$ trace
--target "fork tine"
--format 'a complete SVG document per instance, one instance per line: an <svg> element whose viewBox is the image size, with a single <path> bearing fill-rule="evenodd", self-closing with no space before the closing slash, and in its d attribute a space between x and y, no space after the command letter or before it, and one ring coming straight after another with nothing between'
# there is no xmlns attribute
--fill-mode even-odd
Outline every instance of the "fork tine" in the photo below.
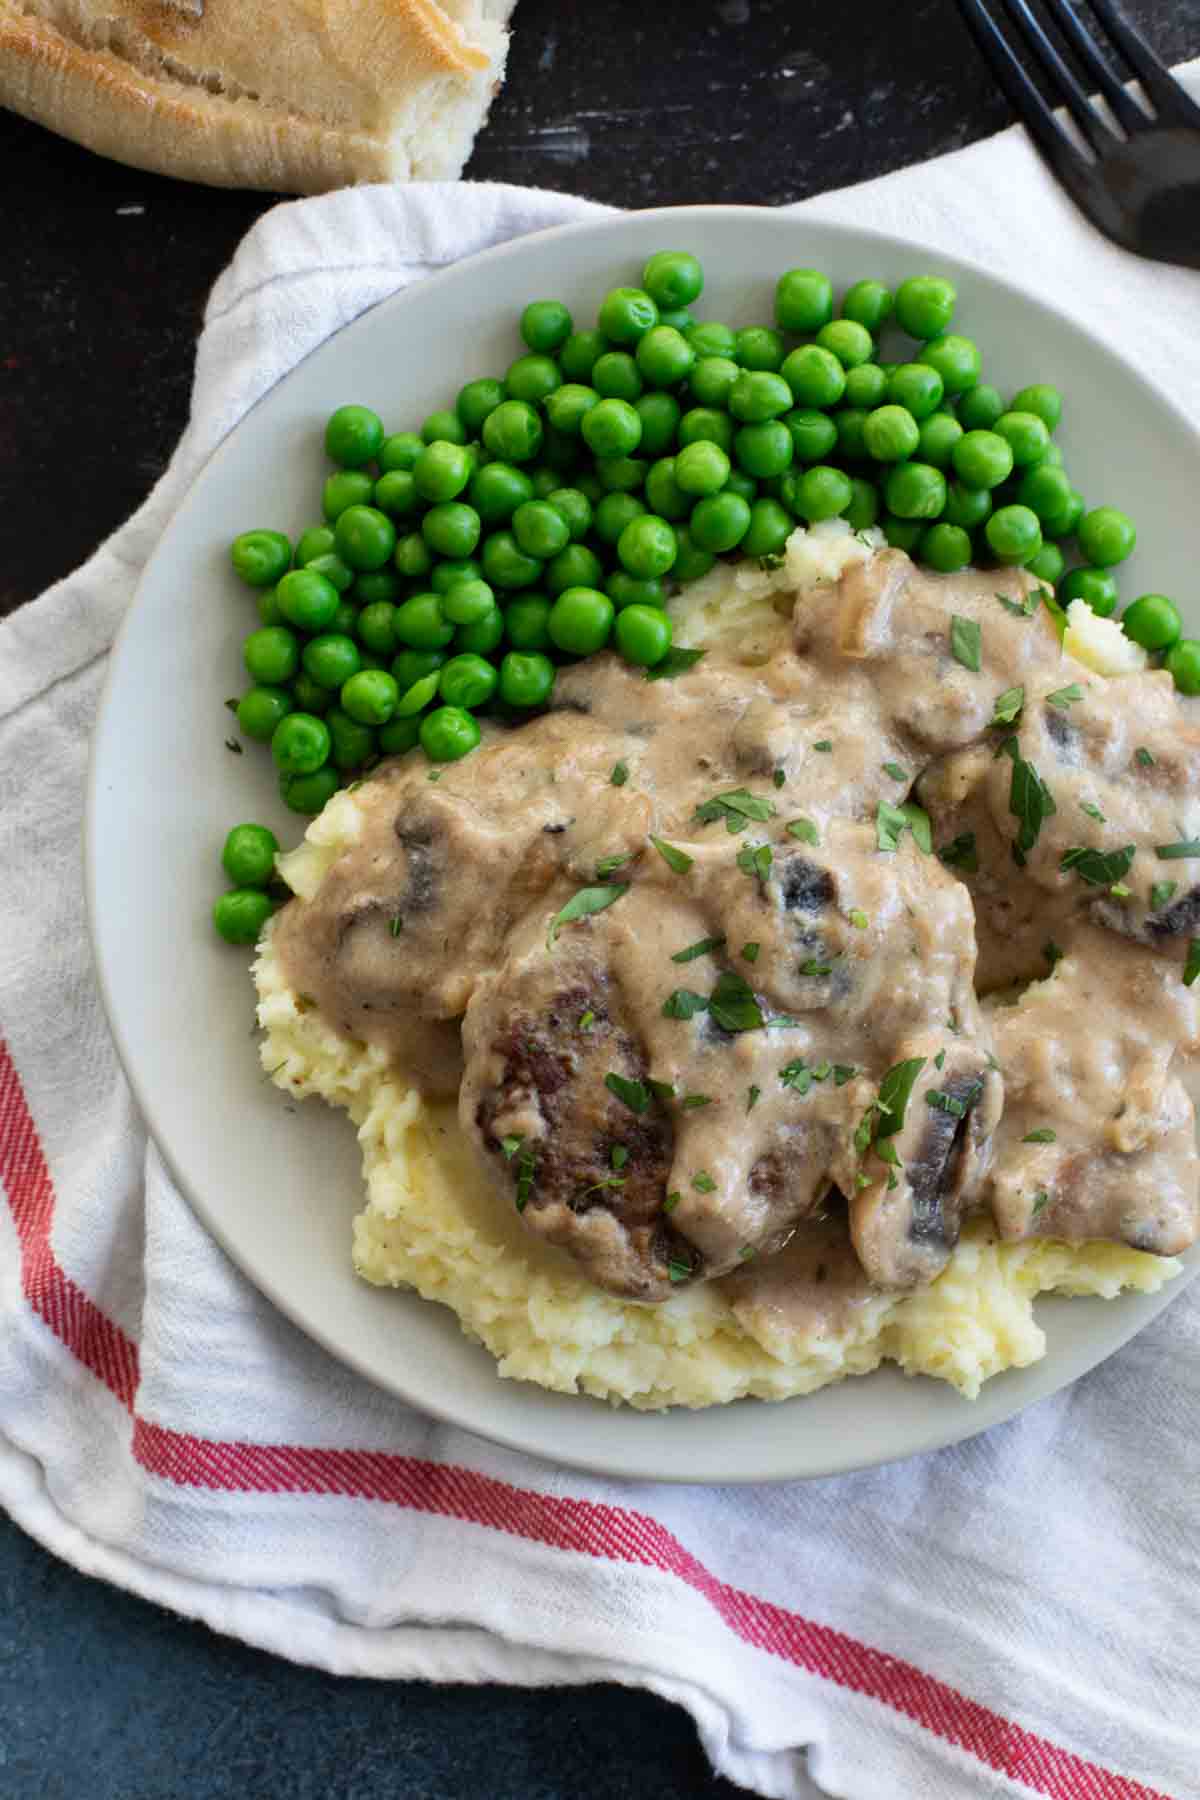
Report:
<svg viewBox="0 0 1200 1800"><path fill-rule="evenodd" d="M1063 180L1074 187L1080 174L1087 170L1085 159L1064 133L1030 79L996 22L980 0L959 0L966 21L1000 85L1028 130Z"/></svg>
<svg viewBox="0 0 1200 1800"><path fill-rule="evenodd" d="M1114 73L1068 0L1042 0L1052 21L1069 43L1085 70L1089 79L1103 96L1124 129L1131 135L1153 123L1150 115L1128 91L1118 76Z"/></svg>
<svg viewBox="0 0 1200 1800"><path fill-rule="evenodd" d="M1092 105L1087 94L1048 36L1026 0L1007 0L1008 9L1023 25L1031 49L1061 91L1061 99L1094 150L1099 154L1113 147L1117 141L1111 129Z"/></svg>
<svg viewBox="0 0 1200 1800"><path fill-rule="evenodd" d="M1111 40L1137 74L1144 88L1154 102L1163 123L1200 127L1200 110L1170 74L1145 41L1110 0L1090 0L1093 9Z"/></svg>

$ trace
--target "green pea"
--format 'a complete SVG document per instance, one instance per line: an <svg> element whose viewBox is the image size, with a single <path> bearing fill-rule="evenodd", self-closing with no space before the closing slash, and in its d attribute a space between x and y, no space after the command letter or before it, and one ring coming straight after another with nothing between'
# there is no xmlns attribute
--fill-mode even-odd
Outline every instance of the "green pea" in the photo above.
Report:
<svg viewBox="0 0 1200 1800"><path fill-rule="evenodd" d="M703 289L703 272L700 264L693 254L681 251L660 251L650 257L642 271L642 286L661 311L688 307L699 297Z"/></svg>
<svg viewBox="0 0 1200 1800"><path fill-rule="evenodd" d="M992 510L993 502L990 490L983 488L972 488L955 480L949 485L944 513L945 522L970 531L983 524Z"/></svg>
<svg viewBox="0 0 1200 1800"><path fill-rule="evenodd" d="M927 342L916 360L932 367L940 377L947 395L964 394L978 384L981 368L981 359L978 347L972 340L958 334L942 334Z"/></svg>
<svg viewBox="0 0 1200 1800"><path fill-rule="evenodd" d="M777 555L781 553L794 527L794 520L785 507L776 499L764 496L754 500L750 506L750 523L739 547L745 556L755 558Z"/></svg>
<svg viewBox="0 0 1200 1800"><path fill-rule="evenodd" d="M666 457L658 460L648 470L645 481L645 494L647 505L656 514L674 522L685 519L690 509L691 499L679 486L675 478L676 457Z"/></svg>
<svg viewBox="0 0 1200 1800"><path fill-rule="evenodd" d="M444 617L456 626L476 623L487 616L496 603L493 590L485 581L476 579L465 579L455 583L442 597L441 606Z"/></svg>
<svg viewBox="0 0 1200 1800"><path fill-rule="evenodd" d="M385 473L376 481L373 491L373 506L393 519L405 518L419 509L422 500L413 471L393 470Z"/></svg>
<svg viewBox="0 0 1200 1800"><path fill-rule="evenodd" d="M261 589L256 596L256 611L261 624L265 626L274 626L284 623L284 618L278 604L275 589Z"/></svg>
<svg viewBox="0 0 1200 1800"><path fill-rule="evenodd" d="M605 353L607 346L603 333L593 328L571 333L562 346L559 358L560 366L566 379L571 382L589 383L593 369L598 359Z"/></svg>
<svg viewBox="0 0 1200 1800"><path fill-rule="evenodd" d="M416 683L439 670L447 660L445 650L427 650L405 649L397 653L390 666L390 671L396 681L399 692L405 693Z"/></svg>
<svg viewBox="0 0 1200 1800"><path fill-rule="evenodd" d="M344 682L359 671L361 664L360 650L351 637L338 634L326 634L311 639L304 649L302 658L304 671L314 683L327 690L340 689ZM387 648L388 654L394 647L389 623ZM364 637L369 649L377 648Z"/></svg>
<svg viewBox="0 0 1200 1800"><path fill-rule="evenodd" d="M676 486L683 494L700 497L715 495L726 485L730 474L730 460L724 449L710 440L698 439L689 443L679 451L674 459L673 477Z"/></svg>
<svg viewBox="0 0 1200 1800"><path fill-rule="evenodd" d="M951 462L956 474L967 487L992 489L999 486L1012 472L1014 465L1012 448L1004 437L990 430L971 429L952 447Z"/></svg>
<svg viewBox="0 0 1200 1800"><path fill-rule="evenodd" d="M399 538L393 558L394 567L401 576L410 579L418 579L428 574L433 565L433 556L420 533L414 532Z"/></svg>
<svg viewBox="0 0 1200 1800"><path fill-rule="evenodd" d="M823 412L808 408L798 408L785 414L782 421L792 438L795 461L805 463L818 462L829 454L838 440L838 429L833 419Z"/></svg>
<svg viewBox="0 0 1200 1800"><path fill-rule="evenodd" d="M339 605L339 591L326 576L310 566L302 570L293 570L282 579L274 591L279 614L292 626L301 631L319 631L328 627ZM271 682L286 680L294 668L281 672L282 666L272 662L259 668L251 667L248 659L247 666L254 679ZM281 646L283 638L265 636L263 632L255 632L246 641L247 658L252 645ZM294 646L295 641L290 632L284 634Z"/></svg>
<svg viewBox="0 0 1200 1800"><path fill-rule="evenodd" d="M1063 575L1065 566L1065 560L1057 545L1044 543L1041 549L1032 557L1027 560L1025 566L1038 580L1056 588Z"/></svg>
<svg viewBox="0 0 1200 1800"><path fill-rule="evenodd" d="M601 397L619 399L631 403L640 396L644 388L644 382L635 358L626 352L609 351L597 360L592 372L592 386Z"/></svg>
<svg viewBox="0 0 1200 1800"><path fill-rule="evenodd" d="M420 724L419 741L429 759L435 762L448 762L458 760L476 748L480 740L480 727L472 714L464 709L452 706L444 705L425 715Z"/></svg>
<svg viewBox="0 0 1200 1800"><path fill-rule="evenodd" d="M272 900L254 886L234 887L218 898L213 909L213 924L218 934L229 944L242 946L256 944L273 910Z"/></svg>
<svg viewBox="0 0 1200 1800"><path fill-rule="evenodd" d="M963 428L952 414L937 412L922 422L919 431L919 439L916 454L920 460L944 470L949 467L954 446L963 435Z"/></svg>
<svg viewBox="0 0 1200 1800"><path fill-rule="evenodd" d="M245 735L255 741L268 742L282 719L292 710L293 702L291 694L280 685L258 684L248 690L239 701L236 714L239 727Z"/></svg>
<svg viewBox="0 0 1200 1800"><path fill-rule="evenodd" d="M352 637L357 635L360 610L350 598L342 598L336 611L325 632Z"/></svg>
<svg viewBox="0 0 1200 1800"><path fill-rule="evenodd" d="M324 438L326 452L331 460L345 468L358 468L372 460L378 453L384 441L384 427L378 415L368 408L357 405L343 405L334 411L327 421Z"/></svg>
<svg viewBox="0 0 1200 1800"><path fill-rule="evenodd" d="M395 678L385 669L363 669L349 678L340 689L341 707L351 718L364 725L375 726L386 723L396 711L399 698L399 689Z"/></svg>
<svg viewBox="0 0 1200 1800"><path fill-rule="evenodd" d="M735 429L734 423L728 412L709 407L696 407L684 412L680 420L677 435L679 446L685 448L696 442L713 442L728 454L732 448Z"/></svg>
<svg viewBox="0 0 1200 1800"><path fill-rule="evenodd" d="M942 402L944 391L942 377L935 369L923 363L914 362L901 365L888 379L887 393L889 402L906 408L918 422L930 416Z"/></svg>
<svg viewBox="0 0 1200 1800"><path fill-rule="evenodd" d="M254 588L272 587L292 566L292 547L289 539L282 533L265 529L254 529L240 534L233 540L230 553L232 566L241 579Z"/></svg>
<svg viewBox="0 0 1200 1800"><path fill-rule="evenodd" d="M379 750L384 756L401 755L414 748L419 741L420 719L414 716L405 717L397 716L379 729L376 735Z"/></svg>
<svg viewBox="0 0 1200 1800"><path fill-rule="evenodd" d="M829 466L817 465L806 470L795 479L795 485L789 491L789 502L796 514L810 524L841 515L851 503L853 491L850 477L840 470Z"/></svg>
<svg viewBox="0 0 1200 1800"><path fill-rule="evenodd" d="M1076 567L1067 572L1059 586L1058 599L1064 606L1076 599L1083 600L1097 617L1109 617L1116 611L1119 595L1116 580L1104 568Z"/></svg>
<svg viewBox="0 0 1200 1800"><path fill-rule="evenodd" d="M1073 536L1086 510L1086 504L1082 495L1076 490L1072 490L1068 501L1062 511L1049 520L1042 522L1045 535L1059 539Z"/></svg>
<svg viewBox="0 0 1200 1800"><path fill-rule="evenodd" d="M601 458L596 465L598 481L603 492L632 493L643 487L649 464L645 459L626 456Z"/></svg>
<svg viewBox="0 0 1200 1800"><path fill-rule="evenodd" d="M843 318L828 322L817 334L817 344L832 353L844 369L848 370L870 361L874 353L874 342L871 332L859 323Z"/></svg>
<svg viewBox="0 0 1200 1800"><path fill-rule="evenodd" d="M1079 522L1076 533L1080 551L1091 564L1103 568L1114 566L1125 560L1132 552L1136 543L1136 529L1132 520L1123 512L1110 506L1101 506L1085 514Z"/></svg>
<svg viewBox="0 0 1200 1800"><path fill-rule="evenodd" d="M677 552L676 534L669 521L649 514L630 520L621 533L617 545L617 555L622 566L635 577L650 579L665 575L674 563Z"/></svg>
<svg viewBox="0 0 1200 1800"><path fill-rule="evenodd" d="M326 765L312 773L303 775L280 774L279 790L284 803L291 811L310 816L320 813L341 784L336 767Z"/></svg>
<svg viewBox="0 0 1200 1800"><path fill-rule="evenodd" d="M878 489L873 482L860 478L853 478L851 482L851 499L842 516L856 533L875 527L880 509L880 498Z"/></svg>
<svg viewBox="0 0 1200 1800"><path fill-rule="evenodd" d="M498 684L498 673L494 665L477 654L465 653L451 658L439 672L437 690L442 700L449 705L471 709L484 705L492 696Z"/></svg>
<svg viewBox="0 0 1200 1800"><path fill-rule="evenodd" d="M499 673L499 694L502 701L510 706L525 709L544 705L552 695L555 679L555 668L549 658L538 650L524 651L517 649L507 653L501 663Z"/></svg>
<svg viewBox="0 0 1200 1800"><path fill-rule="evenodd" d="M899 549L910 555L915 554L927 528L921 519L901 519L892 514L885 514L882 523L882 528L890 547Z"/></svg>
<svg viewBox="0 0 1200 1800"><path fill-rule="evenodd" d="M689 389L699 406L712 408L727 408L729 393L742 372L736 362L730 357L706 356L696 362L689 377ZM781 372L788 374L786 361Z"/></svg>
<svg viewBox="0 0 1200 1800"><path fill-rule="evenodd" d="M878 462L898 463L912 456L919 446L920 430L911 412L899 404L890 404L876 409L868 414L863 424L863 442L868 454Z"/></svg>
<svg viewBox="0 0 1200 1800"><path fill-rule="evenodd" d="M1070 480L1062 469L1041 462L1027 471L1018 485L1017 496L1019 503L1030 508L1036 514L1043 525L1060 521L1070 506L1072 492Z"/></svg>
<svg viewBox="0 0 1200 1800"><path fill-rule="evenodd" d="M848 369L845 374L845 384L842 398L847 406L871 410L885 402L888 378L878 364L868 361Z"/></svg>
<svg viewBox="0 0 1200 1800"><path fill-rule="evenodd" d="M784 273L778 280L775 293L775 319L782 330L794 333L816 333L833 318L833 291L829 277L813 269L794 269Z"/></svg>
<svg viewBox="0 0 1200 1800"><path fill-rule="evenodd" d="M1178 691L1187 696L1194 696L1200 692L1200 640L1182 637L1174 644L1165 657L1165 666L1172 676Z"/></svg>
<svg viewBox="0 0 1200 1800"><path fill-rule="evenodd" d="M609 573L605 580L605 591L618 610L633 604L661 607L665 605L665 594L662 580L657 577L636 577L626 570L619 568Z"/></svg>
<svg viewBox="0 0 1200 1800"><path fill-rule="evenodd" d="M274 876L275 858L279 848L278 841L269 829L256 823L243 823L232 828L227 835L221 854L222 867L235 886L245 888L265 888Z"/></svg>
<svg viewBox="0 0 1200 1800"><path fill-rule="evenodd" d="M483 578L482 563L471 557L460 559L446 559L437 562L429 575L428 588L440 596L444 596L456 585L465 581L476 581Z"/></svg>
<svg viewBox="0 0 1200 1800"><path fill-rule="evenodd" d="M714 321L704 321L685 328L685 333L698 358L721 357L733 360L736 347L736 337L732 329L723 323Z"/></svg>
<svg viewBox="0 0 1200 1800"><path fill-rule="evenodd" d="M472 461L465 447L445 440L438 440L422 449L411 473L417 493L425 500L438 503L454 499L467 487L472 475Z"/></svg>
<svg viewBox="0 0 1200 1800"><path fill-rule="evenodd" d="M742 470L756 479L767 479L781 475L791 465L794 454L793 439L787 426L781 419L773 419L764 423L744 425L737 433L734 442L735 457Z"/></svg>
<svg viewBox="0 0 1200 1800"><path fill-rule="evenodd" d="M505 391L502 383L494 378L486 377L467 382L460 390L455 403L455 410L468 435L472 437L478 436L485 418L505 399Z"/></svg>
<svg viewBox="0 0 1200 1800"><path fill-rule="evenodd" d="M488 656L496 649L504 637L505 625L504 615L499 606L495 607L480 620L457 628L453 642L456 651Z"/></svg>
<svg viewBox="0 0 1200 1800"><path fill-rule="evenodd" d="M642 434L638 448L644 456L657 457L672 448L681 416L681 407L673 395L658 391L643 395L633 403L642 425Z"/></svg>
<svg viewBox="0 0 1200 1800"><path fill-rule="evenodd" d="M682 525L677 528L677 558L672 570L673 579L681 585L686 585L700 578L711 570L716 560L715 554L694 540L689 526Z"/></svg>
<svg viewBox="0 0 1200 1800"><path fill-rule="evenodd" d="M471 556L479 542L482 526L480 516L475 509L461 501L447 501L433 505L422 519L421 530L428 547L438 556L460 560Z"/></svg>
<svg viewBox="0 0 1200 1800"><path fill-rule="evenodd" d="M635 343L658 323L658 307L645 290L629 287L618 287L606 294L598 309L597 322L602 333L613 343Z"/></svg>
<svg viewBox="0 0 1200 1800"><path fill-rule="evenodd" d="M734 359L743 370L762 373L780 371L787 349L780 334L767 326L750 326L737 331L735 337Z"/></svg>
<svg viewBox="0 0 1200 1800"><path fill-rule="evenodd" d="M271 739L272 757L283 774L309 774L320 768L328 759L331 746L330 732L323 719L309 714L293 712L280 721Z"/></svg>
<svg viewBox="0 0 1200 1800"><path fill-rule="evenodd" d="M248 635L243 644L243 658L246 669L255 683L270 685L281 684L291 679L299 665L299 645L295 634L286 627L262 627Z"/></svg>
<svg viewBox="0 0 1200 1800"><path fill-rule="evenodd" d="M911 277L902 283L895 295L895 318L901 329L914 338L928 340L941 336L948 330L952 320L957 297L955 286L946 279L933 276Z"/></svg>
<svg viewBox="0 0 1200 1800"><path fill-rule="evenodd" d="M581 439L578 435L560 431L548 424L544 432L540 465L533 476L536 498L543 498L552 486L560 484L564 476L573 474L583 461L586 453Z"/></svg>
<svg viewBox="0 0 1200 1800"><path fill-rule="evenodd" d="M947 483L941 471L930 465L917 462L907 462L889 468L884 489L886 505L894 516L906 519L937 519L944 509L947 496Z"/></svg>
<svg viewBox="0 0 1200 1800"><path fill-rule="evenodd" d="M355 572L337 552L315 557L306 565L303 574L320 576L333 585L339 595L347 593L355 582Z"/></svg>
<svg viewBox="0 0 1200 1800"><path fill-rule="evenodd" d="M393 566L378 570L362 572L356 579L352 596L353 600L363 607L385 602L394 604L401 597L403 586Z"/></svg>
<svg viewBox="0 0 1200 1800"><path fill-rule="evenodd" d="M459 446L465 446L468 441L468 435L462 422L455 411L439 410L430 414L423 422L420 435L424 444L430 445L436 442L446 442Z"/></svg>
<svg viewBox="0 0 1200 1800"><path fill-rule="evenodd" d="M481 551L482 576L495 588L510 591L533 585L541 575L543 562L523 551L511 531L502 530L493 533L484 540Z"/></svg>
<svg viewBox="0 0 1200 1800"><path fill-rule="evenodd" d="M1038 383L1024 387L1013 397L1010 410L1016 412L1031 413L1040 418L1050 433L1055 432L1061 420L1062 410L1062 397L1059 391L1051 385Z"/></svg>
<svg viewBox="0 0 1200 1800"><path fill-rule="evenodd" d="M581 425L581 433L589 447L598 458L621 457L631 456L640 443L642 432L641 421L633 406L623 399L606 398L584 415Z"/></svg>
<svg viewBox="0 0 1200 1800"><path fill-rule="evenodd" d="M600 396L594 388L576 383L565 383L549 396L544 407L546 419L555 430L578 435L583 418L588 411L598 403Z"/></svg>
<svg viewBox="0 0 1200 1800"><path fill-rule="evenodd" d="M468 491L469 501L485 525L494 525L509 520L517 507L534 497L532 483L527 473L503 461L496 461L477 470L471 478Z"/></svg>
<svg viewBox="0 0 1200 1800"><path fill-rule="evenodd" d="M1015 504L1002 507L991 514L984 529L988 545L1000 560L1007 563L1022 564L1042 548L1042 535L1037 515L1029 508Z"/></svg>
<svg viewBox="0 0 1200 1800"><path fill-rule="evenodd" d="M559 367L552 357L534 353L529 353L513 361L507 370L505 380L506 397L535 407L544 401L563 384Z"/></svg>
<svg viewBox="0 0 1200 1800"><path fill-rule="evenodd" d="M869 414L863 409L844 407L833 416L836 440L839 452L844 459L854 461L864 460L868 454L866 446L865 427Z"/></svg>
<svg viewBox="0 0 1200 1800"><path fill-rule="evenodd" d="M570 312L560 300L537 300L529 303L522 312L520 322L520 333L523 340L532 352L549 355L566 343L573 330L573 322Z"/></svg>
<svg viewBox="0 0 1200 1800"><path fill-rule="evenodd" d="M599 558L590 547L582 543L572 543L546 564L544 570L543 585L553 597L572 587L592 588L599 587L603 580L603 568Z"/></svg>
<svg viewBox="0 0 1200 1800"><path fill-rule="evenodd" d="M507 399L485 419L482 431L483 444L489 453L500 461L518 464L533 461L543 441L543 427L538 413L525 400Z"/></svg>
<svg viewBox="0 0 1200 1800"><path fill-rule="evenodd" d="M734 493L720 492L699 500L691 513L689 524L691 539L702 549L718 554L725 553L737 547L749 528L751 512L748 502Z"/></svg>
<svg viewBox="0 0 1200 1800"><path fill-rule="evenodd" d="M653 387L662 388L672 387L687 378L696 360L695 350L677 329L659 324L651 328L638 341L636 352L637 367L644 380Z"/></svg>
<svg viewBox="0 0 1200 1800"><path fill-rule="evenodd" d="M1168 650L1182 635L1182 621L1176 605L1164 595L1151 593L1139 597L1124 612L1121 622L1124 632L1135 644L1154 652Z"/></svg>
<svg viewBox="0 0 1200 1800"><path fill-rule="evenodd" d="M355 504L339 514L334 529L338 555L354 570L377 570L392 558L396 542L395 526L386 514L373 507ZM307 577L312 571L300 571L301 577Z"/></svg>
<svg viewBox="0 0 1200 1800"><path fill-rule="evenodd" d="M615 546L626 526L632 521L646 512L645 504L631 493L611 493L604 496L595 509L593 527L595 535L605 544Z"/></svg>
<svg viewBox="0 0 1200 1800"><path fill-rule="evenodd" d="M617 647L625 660L638 667L652 667L661 661L671 647L672 629L670 618L660 609L635 604L629 606L619 613L616 619L614 631Z"/></svg>
<svg viewBox="0 0 1200 1800"><path fill-rule="evenodd" d="M348 507L370 503L374 489L374 483L370 475L362 470L339 470L327 477L322 490L322 507L324 518L332 524Z"/></svg>
<svg viewBox="0 0 1200 1800"><path fill-rule="evenodd" d="M965 431L978 430L991 430L1006 410L999 392L994 386L978 384L963 395L958 408L958 418Z"/></svg>
<svg viewBox="0 0 1200 1800"><path fill-rule="evenodd" d="M291 683L291 695L295 710L318 715L322 715L328 711L335 697L335 692L314 680L302 667Z"/></svg>
<svg viewBox="0 0 1200 1800"><path fill-rule="evenodd" d="M303 532L297 542L294 561L297 568L303 567L317 557L333 554L335 550L335 540L332 528L328 525L310 526Z"/></svg>
<svg viewBox="0 0 1200 1800"><path fill-rule="evenodd" d="M509 641L515 649L522 651L544 651L552 647L547 626L551 603L543 594L525 592L521 594L509 604L504 613L505 628Z"/></svg>
<svg viewBox="0 0 1200 1800"><path fill-rule="evenodd" d="M424 440L415 432L400 432L386 438L378 454L377 464L381 474L398 470L411 472L424 446Z"/></svg>
<svg viewBox="0 0 1200 1800"><path fill-rule="evenodd" d="M824 408L834 406L843 396L846 385L846 372L840 360L828 349L816 344L807 344L791 351L784 361L780 372L797 405L802 408Z"/></svg>
<svg viewBox="0 0 1200 1800"><path fill-rule="evenodd" d="M454 636L454 627L444 617L439 596L434 591L411 596L397 610L394 622L394 630L397 641L414 649L433 650L444 648Z"/></svg>
<svg viewBox="0 0 1200 1800"><path fill-rule="evenodd" d="M1002 415L993 430L1008 443L1013 455L1013 462L1017 468L1039 463L1050 444L1047 430L1041 419L1035 414L1009 411Z"/></svg>
<svg viewBox="0 0 1200 1800"><path fill-rule="evenodd" d="M561 592L554 601L548 620L548 630L552 640L559 649L582 657L596 652L606 643L612 628L615 611L613 604L606 594L594 588L572 587Z"/></svg>
<svg viewBox="0 0 1200 1800"><path fill-rule="evenodd" d="M922 561L938 572L953 573L965 568L971 562L972 542L968 533L962 528L946 523L936 523L928 528L920 539L919 552Z"/></svg>
<svg viewBox="0 0 1200 1800"><path fill-rule="evenodd" d="M863 326L870 333L877 336L893 311L893 300L890 290L877 280L865 279L857 282L848 289L842 301L841 312L843 317Z"/></svg>
<svg viewBox="0 0 1200 1800"><path fill-rule="evenodd" d="M368 603L357 616L357 634L361 643L373 654L386 657L392 656L396 650L394 623L397 609L390 601ZM341 680L325 681L328 686L341 686Z"/></svg>
<svg viewBox="0 0 1200 1800"><path fill-rule="evenodd" d="M1060 468L1064 465L1063 453L1059 446L1051 442L1047 446L1037 466L1050 466Z"/></svg>

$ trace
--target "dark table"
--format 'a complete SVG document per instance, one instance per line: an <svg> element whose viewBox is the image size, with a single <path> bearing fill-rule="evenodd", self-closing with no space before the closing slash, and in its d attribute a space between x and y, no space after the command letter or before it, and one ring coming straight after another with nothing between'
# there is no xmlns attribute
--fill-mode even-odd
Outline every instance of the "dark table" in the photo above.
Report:
<svg viewBox="0 0 1200 1800"><path fill-rule="evenodd" d="M346 1682L274 1661L74 1574L0 1519L0 1792L14 1800L160 1800L186 1792L195 1800L275 1796L346 1800L388 1795L553 1800L590 1791L614 1800L736 1793L709 1775L689 1719L660 1701L614 1687L532 1693ZM506 86L477 145L468 176L558 188L622 206L713 201L781 204L955 149L1008 123L1010 115L981 67L952 0L863 0L854 8L779 0L617 0L587 9L559 0L520 0ZM8 115L0 115L5 256L0 265L0 613L13 610L69 570L130 513L160 474L186 420L194 342L207 292L240 238L273 197L189 187L106 162ZM1200 53L1200 15L1193 0L1123 0L1161 54L1172 62Z"/></svg>

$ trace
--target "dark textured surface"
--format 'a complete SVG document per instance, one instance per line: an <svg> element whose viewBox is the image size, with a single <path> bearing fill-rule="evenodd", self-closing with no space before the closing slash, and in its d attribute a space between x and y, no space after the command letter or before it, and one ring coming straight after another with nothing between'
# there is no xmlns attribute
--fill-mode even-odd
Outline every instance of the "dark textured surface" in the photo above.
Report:
<svg viewBox="0 0 1200 1800"><path fill-rule="evenodd" d="M61 1567L0 1519L0 1795L5 1800L165 1800L186 1793L194 1800L364 1800L399 1794L407 1800L550 1800L587 1793L613 1800L734 1795L733 1787L710 1780L689 1719L659 1701L615 1688L532 1693L338 1681L231 1644ZM861 0L857 7L799 5L798 0L610 1L603 7L520 0L508 81L469 167L472 177L545 185L628 206L699 201L785 202L956 148L1007 123L1007 110L978 63L952 0ZM135 507L161 471L186 419L194 340L208 287L271 197L179 185L109 163L0 113L5 251L0 274L0 613L21 604L71 568ZM1128 0L1127 8L1170 61L1200 52L1200 11L1193 0Z"/></svg>

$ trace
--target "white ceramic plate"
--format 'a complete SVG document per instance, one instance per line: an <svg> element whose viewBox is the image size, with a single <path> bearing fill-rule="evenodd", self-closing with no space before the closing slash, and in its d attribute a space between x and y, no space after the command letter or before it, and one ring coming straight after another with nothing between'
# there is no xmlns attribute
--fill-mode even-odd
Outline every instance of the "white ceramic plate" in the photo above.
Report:
<svg viewBox="0 0 1200 1800"><path fill-rule="evenodd" d="M231 823L256 817L290 845L304 824L280 805L270 759L253 747L236 759L222 747L231 725L222 701L245 686L239 644L256 616L228 569L227 544L238 531L262 523L296 533L319 513L322 422L338 403L367 401L397 430L416 424L474 374L503 369L516 353L515 320L527 299L558 295L585 321L608 286L635 280L647 255L661 246L693 248L708 272L700 313L739 325L771 319L774 277L788 266L820 266L840 285L869 274L895 286L907 273L941 271L957 281L961 325L986 348L987 377L1006 391L1035 378L1057 382L1069 399L1061 439L1073 477L1092 499L1113 498L1137 516L1143 548L1123 575L1124 592L1193 593L1200 541L1194 485L1200 442L1183 416L1106 348L1039 301L982 271L884 236L745 207L646 212L544 233L479 255L378 307L335 336L265 397L206 466L151 559L114 654L93 748L88 823L88 900L97 965L118 1048L149 1126L189 1201L234 1260L297 1324L343 1361L422 1409L510 1446L619 1477L689 1481L752 1481L827 1475L946 1445L1001 1421L1072 1380L1118 1348L1181 1289L1178 1281L1157 1297L1041 1302L1050 1347L1042 1363L992 1380L974 1405L934 1380L907 1380L892 1368L778 1405L750 1401L703 1412L645 1416L499 1379L490 1355L466 1341L449 1311L408 1294L374 1291L351 1273L350 1223L363 1200L355 1135L344 1118L315 1103L293 1108L259 1074L247 958L215 940L209 912L220 882L217 852Z"/></svg>

